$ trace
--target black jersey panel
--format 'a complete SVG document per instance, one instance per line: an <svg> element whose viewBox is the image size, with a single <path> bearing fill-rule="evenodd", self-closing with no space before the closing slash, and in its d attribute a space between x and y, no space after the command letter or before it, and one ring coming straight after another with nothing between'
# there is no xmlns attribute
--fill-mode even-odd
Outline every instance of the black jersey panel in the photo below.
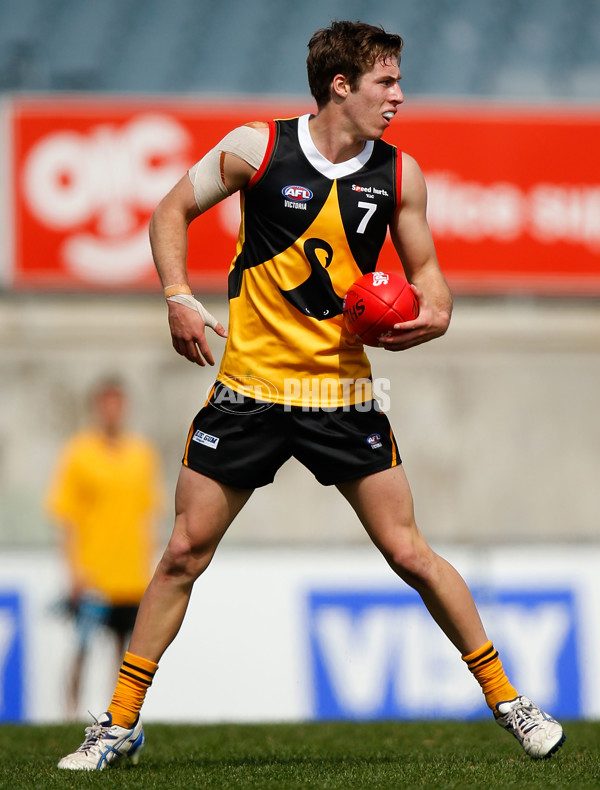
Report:
<svg viewBox="0 0 600 790"><path fill-rule="evenodd" d="M368 163L356 173L338 180L338 196L341 216L350 250L356 262L363 273L375 271L379 254L396 207L395 173L396 169L396 149L378 140Z"/></svg>

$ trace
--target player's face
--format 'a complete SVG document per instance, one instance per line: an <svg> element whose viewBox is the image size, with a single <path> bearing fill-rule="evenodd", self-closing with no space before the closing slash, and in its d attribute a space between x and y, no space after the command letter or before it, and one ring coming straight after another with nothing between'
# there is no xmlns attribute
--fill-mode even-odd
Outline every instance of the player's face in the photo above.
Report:
<svg viewBox="0 0 600 790"><path fill-rule="evenodd" d="M401 77L398 62L393 58L377 61L371 70L362 76L356 88L350 92L346 102L346 107L357 130L357 136L363 139L377 139L381 137L389 125L396 112L398 107L404 99L399 83Z"/></svg>
<svg viewBox="0 0 600 790"><path fill-rule="evenodd" d="M124 393L120 390L115 388L111 388L105 390L98 394L96 401L96 408L98 421L103 430L110 434L118 432L122 428L125 416L126 406L126 401Z"/></svg>

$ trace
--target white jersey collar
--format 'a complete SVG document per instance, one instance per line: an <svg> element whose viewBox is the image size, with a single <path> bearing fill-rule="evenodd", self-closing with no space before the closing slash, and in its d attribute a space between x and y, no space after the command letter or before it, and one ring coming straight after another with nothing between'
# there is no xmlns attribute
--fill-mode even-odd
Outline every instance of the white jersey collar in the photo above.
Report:
<svg viewBox="0 0 600 790"><path fill-rule="evenodd" d="M312 139L309 129L309 122L310 114L306 114L298 118L298 135L300 147L310 163L316 170L326 177L332 180L353 174L362 168L368 161L372 153L374 145L372 140L366 141L365 146L359 154L351 159L338 163L332 163L318 151Z"/></svg>

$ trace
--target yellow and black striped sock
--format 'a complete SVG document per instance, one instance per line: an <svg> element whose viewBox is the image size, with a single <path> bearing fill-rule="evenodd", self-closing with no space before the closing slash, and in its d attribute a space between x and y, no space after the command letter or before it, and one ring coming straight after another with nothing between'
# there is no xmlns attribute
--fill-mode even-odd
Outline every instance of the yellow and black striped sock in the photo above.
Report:
<svg viewBox="0 0 600 790"><path fill-rule="evenodd" d="M158 666L155 662L126 652L120 669L117 684L108 711L112 716L113 724L129 729L134 726L144 701L147 690L151 686L153 678Z"/></svg>
<svg viewBox="0 0 600 790"><path fill-rule="evenodd" d="M497 703L517 698L518 693L509 681L505 673L497 652L492 642L488 641L477 650L462 657L471 672L479 683L485 696L487 705L495 712Z"/></svg>

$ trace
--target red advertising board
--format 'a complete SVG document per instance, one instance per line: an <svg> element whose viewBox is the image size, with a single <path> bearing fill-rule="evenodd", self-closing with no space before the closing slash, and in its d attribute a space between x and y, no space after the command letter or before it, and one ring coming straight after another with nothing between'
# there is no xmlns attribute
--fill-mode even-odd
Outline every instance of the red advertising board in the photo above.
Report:
<svg viewBox="0 0 600 790"><path fill-rule="evenodd" d="M11 286L21 289L103 290L143 290L159 288L150 253L147 228L152 209L177 180L231 128L247 121L289 116L312 110L308 104L238 100L232 104L183 101L48 98L15 100L11 114L13 179L14 257ZM456 293L501 293L600 294L600 158L594 153L600 136L600 111L570 109L522 109L481 104L461 107L407 103L400 111L385 138L416 158L424 172L429 190L429 218L442 268ZM196 290L224 291L228 267L234 251L239 215L238 197L234 195L195 221L190 230L189 269ZM378 268L399 269L399 264L389 240L383 250Z"/></svg>

